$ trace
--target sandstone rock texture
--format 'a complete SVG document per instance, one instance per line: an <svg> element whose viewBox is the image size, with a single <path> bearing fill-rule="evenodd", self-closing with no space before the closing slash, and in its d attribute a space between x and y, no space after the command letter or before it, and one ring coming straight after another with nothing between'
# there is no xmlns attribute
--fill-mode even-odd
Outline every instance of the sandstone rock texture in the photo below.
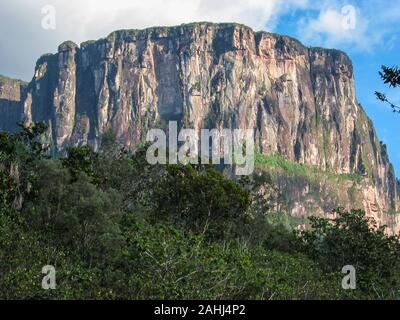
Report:
<svg viewBox="0 0 400 320"><path fill-rule="evenodd" d="M124 145L132 149L142 141L149 128L163 126L170 120L178 120L181 126L198 130L202 128L229 128L254 129L258 151L266 155L279 154L291 161L342 174L358 173L371 183L365 190L365 207L372 216L375 207L382 211L399 210L397 180L384 145L379 141L373 125L356 98L352 63L346 54L340 51L306 47L296 40L289 37L263 32L255 32L246 26L235 24L196 23L172 27L161 27L142 30L123 30L114 32L106 38L77 45L68 41L59 46L57 53L42 56L37 63L34 77L27 87L16 84L0 87L0 130L13 130L13 121L18 118L28 121L45 121L49 124L55 154L62 154L68 146L87 144L97 149L104 131L113 130Z"/></svg>

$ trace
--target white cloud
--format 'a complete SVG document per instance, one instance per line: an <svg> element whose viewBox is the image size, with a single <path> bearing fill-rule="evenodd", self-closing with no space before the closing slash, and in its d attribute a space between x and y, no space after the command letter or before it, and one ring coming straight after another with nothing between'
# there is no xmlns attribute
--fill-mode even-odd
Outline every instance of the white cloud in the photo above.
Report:
<svg viewBox="0 0 400 320"><path fill-rule="evenodd" d="M389 8L377 0L366 0L361 7L357 4L357 28L350 30L343 29L341 23L343 17L341 11L342 6L346 5L346 0L317 0L313 1L307 0L37 0L33 1L21 0L0 0L0 72L7 75L29 79L33 73L33 67L36 60L42 53L55 51L58 45L65 40L71 40L78 43L88 40L102 38L117 29L143 28L158 25L175 25L194 21L235 22L246 24L256 30L274 31L284 15L290 13L291 18L295 17L294 12L301 13L302 18L298 26L298 38L308 45L312 45L343 48L356 47L366 50L380 41L386 27L383 17L386 13L386 20L397 21L392 19L398 16L397 6L400 0ZM54 5L57 13L57 29L53 31L41 29L41 8L46 5ZM295 36L296 31L291 32L285 31ZM377 21L384 22L377 26ZM368 12L367 7L371 7Z"/></svg>
<svg viewBox="0 0 400 320"><path fill-rule="evenodd" d="M67 34L78 41L82 41L90 37L105 36L104 32L108 33L116 29L127 28L143 28L158 25L174 25L188 22L199 21L226 22L236 22L245 24L257 30L265 29L269 22L278 16L280 12L293 8L304 7L308 0L194 0L84 0L80 1L62 0L40 0L29 2L25 0L1 0L0 9L6 7L13 8L15 12L24 13L24 20L33 25L39 25L38 16L42 7L49 4L55 6L57 13L57 22L58 28L57 33Z"/></svg>
<svg viewBox="0 0 400 320"><path fill-rule="evenodd" d="M27 79L31 76L34 63L38 56L45 52L54 52L58 44L65 40L71 40L78 43L88 40L103 37L117 29L143 28L158 25L173 25L197 21L228 22L238 22L248 25L256 30L267 29L271 30L282 12L295 8L301 8L306 6L309 0L37 0L33 1L21 0L0 0L0 31L8 30L12 32L0 32L0 72ZM46 5L52 5L56 8L57 16L57 29L52 31L41 29L41 8Z"/></svg>
<svg viewBox="0 0 400 320"><path fill-rule="evenodd" d="M376 39L371 39L371 35L368 35L368 29L369 23L368 19L362 16L359 9L351 6L347 8L343 6L339 9L330 8L322 9L319 13L318 17L309 19L304 19L299 23L301 39L307 43L315 45L330 47L354 45L364 50L369 50L372 43ZM346 9L342 11L343 7Z"/></svg>
<svg viewBox="0 0 400 320"><path fill-rule="evenodd" d="M60 27L68 28L71 35L77 37L81 41L88 37L97 37L116 29L127 28L143 28L156 25L173 25L196 21L229 22L236 22L245 24L257 30L265 29L269 22L279 15L281 11L296 7L303 7L309 0L189 0L86 0L82 1L52 0L59 13ZM43 0L44 4L50 0Z"/></svg>
<svg viewBox="0 0 400 320"><path fill-rule="evenodd" d="M366 0L362 1L348 0L315 0L313 7L310 7L304 18L300 19L298 26L298 37L304 42L309 45L313 45L338 48L373 52L377 46L382 46L389 38L393 38L393 34L398 32L398 21L400 17L400 0L385 1L379 0ZM354 28L348 28L343 26L343 21L352 14L347 10L342 11L345 7L355 8L355 23Z"/></svg>

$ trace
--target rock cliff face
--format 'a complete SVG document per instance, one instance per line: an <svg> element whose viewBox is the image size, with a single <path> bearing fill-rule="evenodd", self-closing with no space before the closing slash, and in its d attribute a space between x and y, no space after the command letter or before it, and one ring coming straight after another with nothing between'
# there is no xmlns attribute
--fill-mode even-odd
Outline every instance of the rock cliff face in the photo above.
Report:
<svg viewBox="0 0 400 320"><path fill-rule="evenodd" d="M28 84L22 81L18 80L11 79L0 75L0 130L13 131L17 129L16 123L22 120L23 110L21 101L25 99L26 95L26 88Z"/></svg>
<svg viewBox="0 0 400 320"><path fill-rule="evenodd" d="M352 64L346 54L340 51L306 47L292 38L263 32L254 32L248 27L235 24L198 23L174 27L116 31L103 39L83 43L79 46L68 41L59 46L58 53L43 56L38 60L34 77L27 88L16 83L0 88L0 129L13 130L15 119L20 118L27 122L44 121L49 123L55 152L62 154L69 145L88 144L94 148L98 147L103 133L112 129L127 147L133 148L144 138L148 128L163 125L170 120L178 120L182 126L194 128L255 128L257 150L266 155L279 154L291 161L340 174L359 174L369 181L369 187L365 189L365 207L370 214L377 215L378 211L398 210L397 182L384 145L379 142L372 123L356 99Z"/></svg>

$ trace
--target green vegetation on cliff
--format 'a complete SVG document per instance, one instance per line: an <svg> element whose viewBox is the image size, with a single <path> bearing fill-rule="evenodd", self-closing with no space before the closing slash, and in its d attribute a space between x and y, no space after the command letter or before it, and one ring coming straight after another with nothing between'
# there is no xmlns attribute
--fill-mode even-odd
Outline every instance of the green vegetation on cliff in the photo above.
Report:
<svg viewBox="0 0 400 320"><path fill-rule="evenodd" d="M22 80L14 79L12 79L8 77L1 75L0 76L0 85L3 84L8 84L12 82L13 82L22 86L27 86L28 84L28 83Z"/></svg>
<svg viewBox="0 0 400 320"><path fill-rule="evenodd" d="M265 156L267 155L257 154L255 160L257 169L266 172L270 175L274 184L278 186L279 191L281 195L281 203L274 209L279 216L287 216L291 223L294 227L308 225L306 217L313 216L317 216L326 217L328 213L339 207L347 207L351 203L351 208L359 209L364 208L363 203L364 197L362 191L368 183L368 178L358 174L339 174L329 171L324 171L316 167L305 165L290 161L279 155Z"/></svg>

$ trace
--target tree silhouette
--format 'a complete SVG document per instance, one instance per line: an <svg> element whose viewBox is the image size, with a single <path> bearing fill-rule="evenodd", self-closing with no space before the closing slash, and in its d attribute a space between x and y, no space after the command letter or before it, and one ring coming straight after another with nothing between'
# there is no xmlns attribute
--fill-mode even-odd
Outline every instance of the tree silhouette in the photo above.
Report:
<svg viewBox="0 0 400 320"><path fill-rule="evenodd" d="M400 69L397 68L399 67L392 67L382 66L382 71L379 72L380 75L385 84L389 84L389 87L394 88L400 86ZM389 100L386 95L380 92L375 92L376 97L381 101L386 103L389 104L393 111L394 112L400 113L400 106L396 105Z"/></svg>

